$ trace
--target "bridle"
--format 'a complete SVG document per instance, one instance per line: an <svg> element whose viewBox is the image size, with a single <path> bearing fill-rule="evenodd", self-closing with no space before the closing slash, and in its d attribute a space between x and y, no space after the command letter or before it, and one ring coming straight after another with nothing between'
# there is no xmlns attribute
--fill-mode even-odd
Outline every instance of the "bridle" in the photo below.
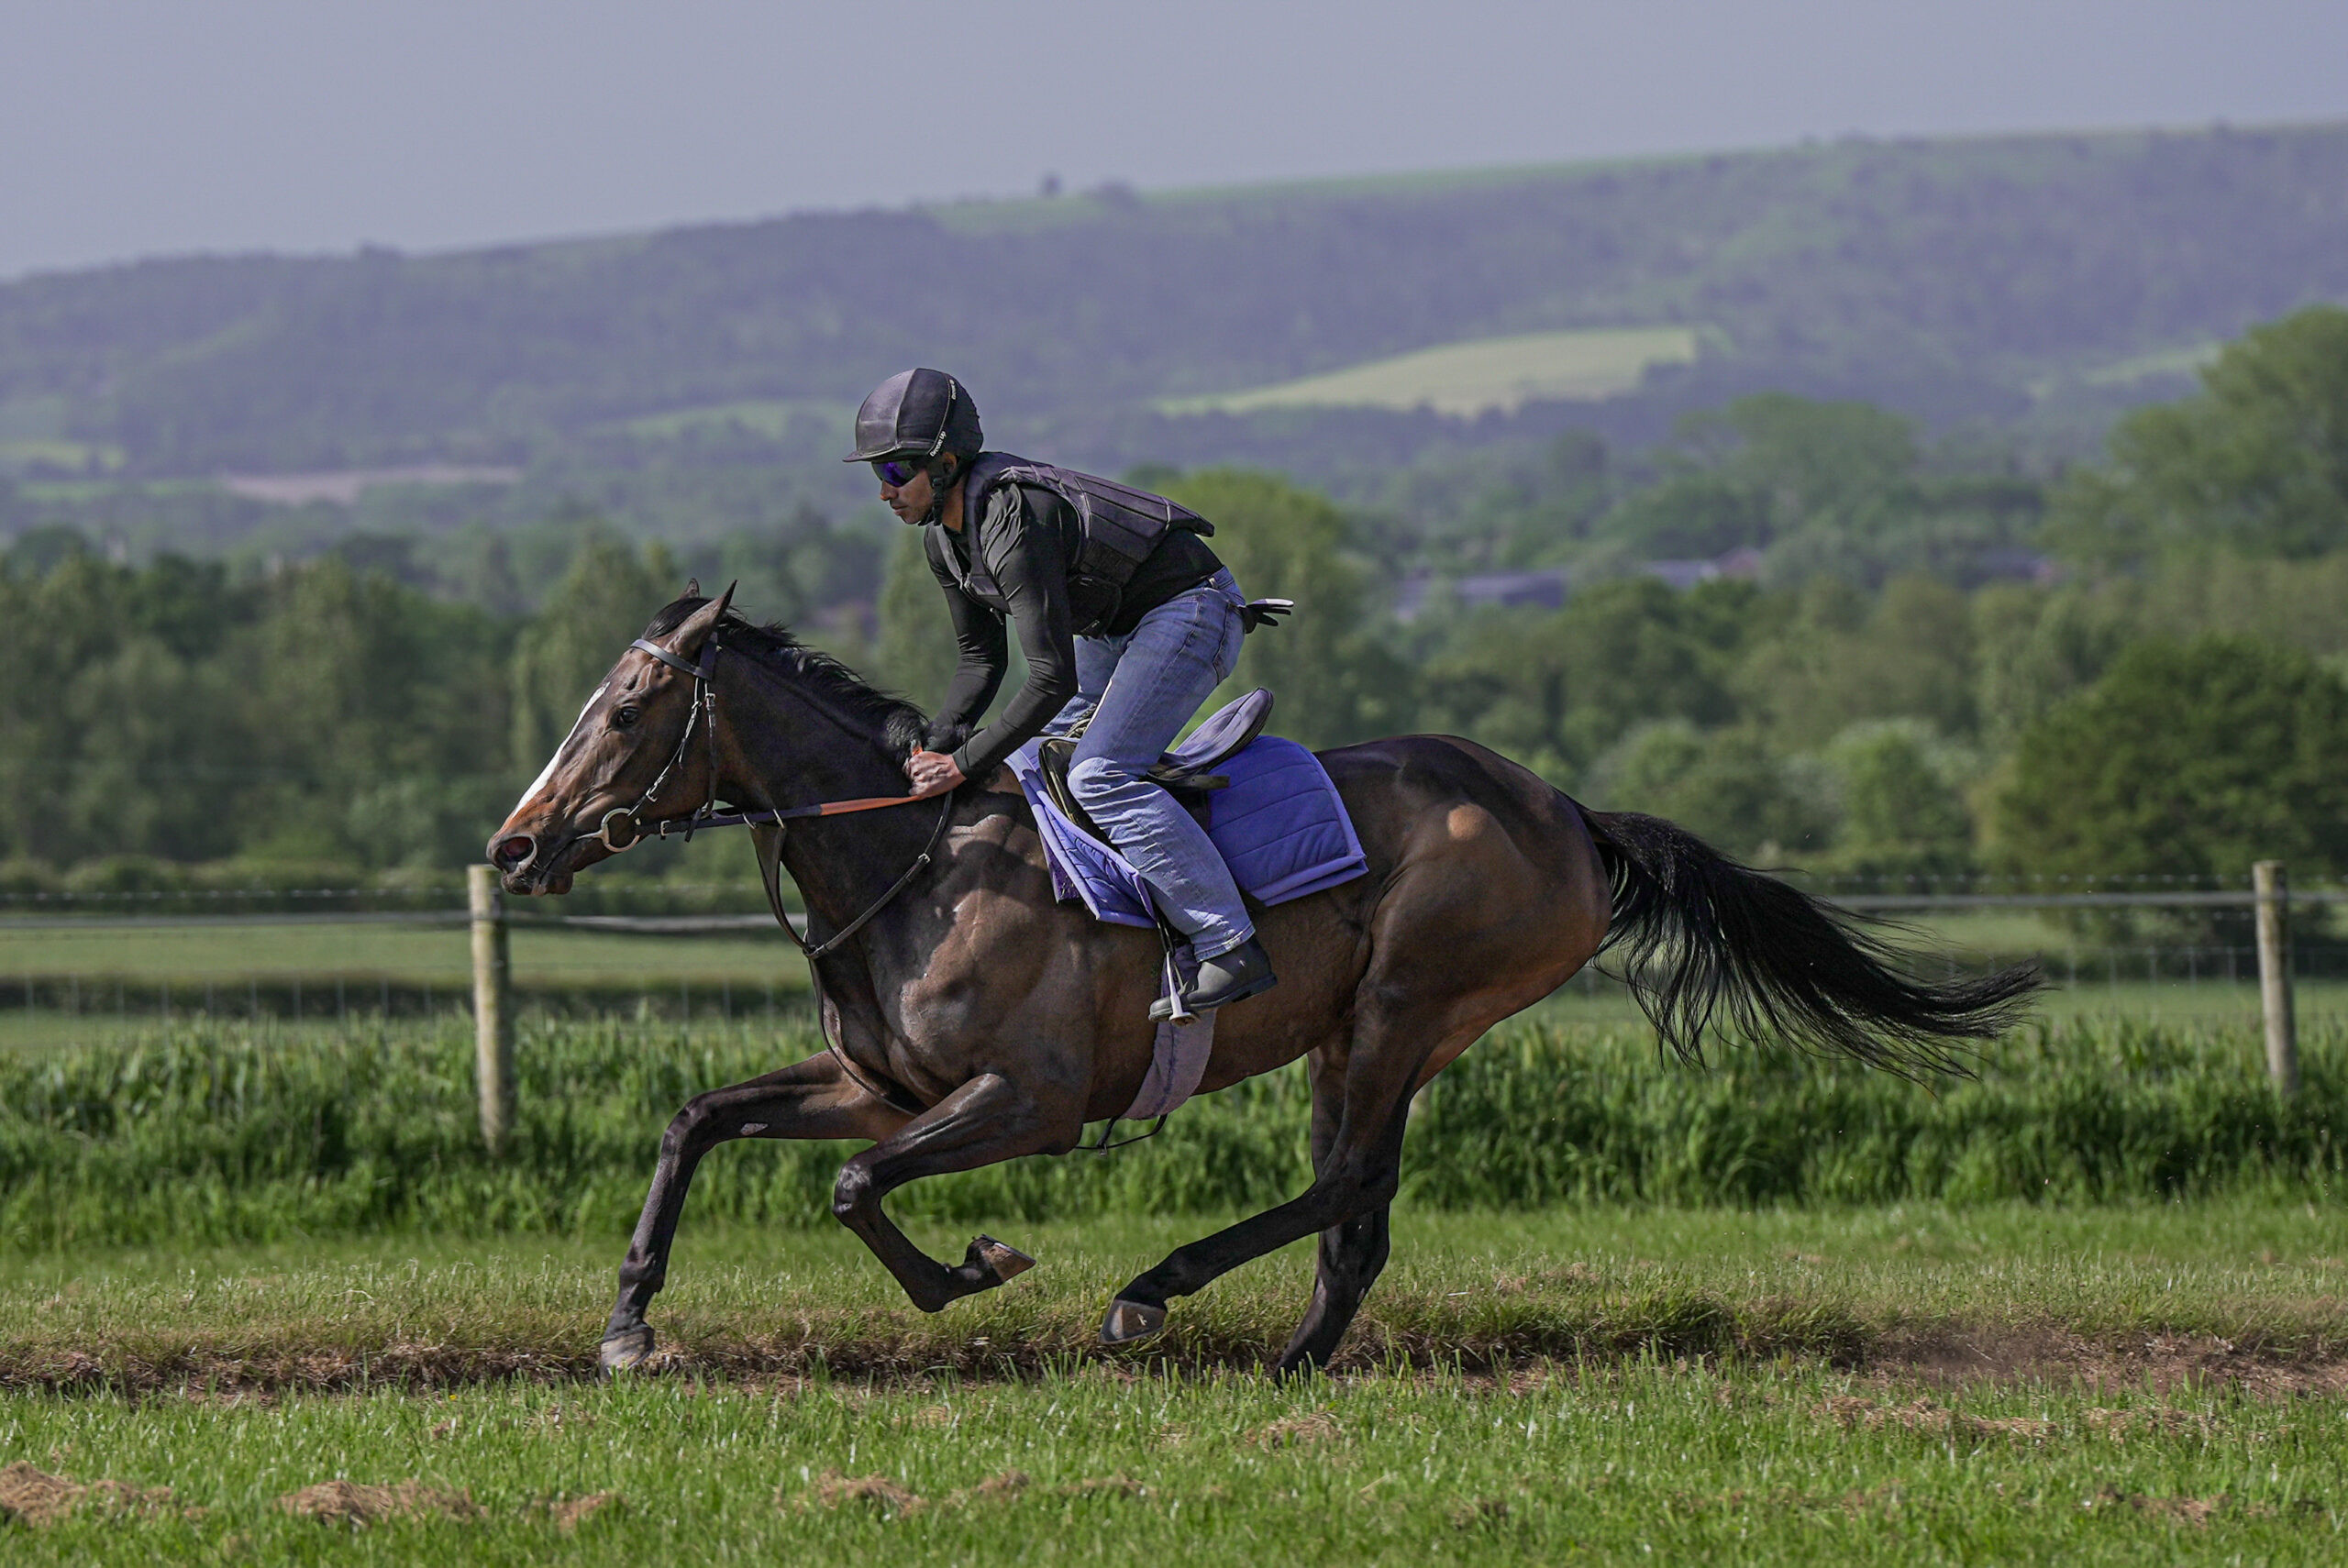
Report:
<svg viewBox="0 0 2348 1568"><path fill-rule="evenodd" d="M863 798L758 812L721 812L717 810L717 756L715 700L713 673L722 646L714 633L704 643L698 662L690 663L648 639L637 637L629 646L692 678L695 684L687 724L667 762L633 806L615 808L604 814L594 836L610 854L618 855L649 836L664 839L681 821L681 835L687 843L700 829L746 825L782 825L787 822L902 806L923 798L913 795ZM875 902L823 942L811 945L790 922L777 899L774 911L786 932L811 961L823 957L854 934L895 900L934 860L952 816L952 793L941 797L941 811L922 855ZM648 834L639 818L688 754L697 727L704 734L709 758L709 790L702 803L683 819L668 818L651 824Z"/></svg>

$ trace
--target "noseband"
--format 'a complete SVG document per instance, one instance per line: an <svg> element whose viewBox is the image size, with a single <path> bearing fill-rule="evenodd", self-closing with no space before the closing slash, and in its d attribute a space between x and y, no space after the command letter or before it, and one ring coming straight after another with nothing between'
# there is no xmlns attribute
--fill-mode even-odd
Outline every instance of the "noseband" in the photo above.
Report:
<svg viewBox="0 0 2348 1568"><path fill-rule="evenodd" d="M690 663L648 639L636 638L629 646L692 677L695 684L687 724L668 761L633 807L615 808L604 814L594 837L615 856L642 842L648 834L638 820L688 753L697 726L704 735L709 756L709 790L703 802L681 821L681 836L689 843L695 830L742 825L781 824L792 821L906 805L923 797L907 796L864 798L759 812L720 813L717 809L717 762L714 668L722 646L714 634L704 643L697 663ZM952 796L949 790L942 798L940 814L922 854L877 901L822 943L811 946L776 907L779 922L811 961L825 955L882 911L933 861L952 816ZM651 825L649 836L665 839L677 819L665 819Z"/></svg>

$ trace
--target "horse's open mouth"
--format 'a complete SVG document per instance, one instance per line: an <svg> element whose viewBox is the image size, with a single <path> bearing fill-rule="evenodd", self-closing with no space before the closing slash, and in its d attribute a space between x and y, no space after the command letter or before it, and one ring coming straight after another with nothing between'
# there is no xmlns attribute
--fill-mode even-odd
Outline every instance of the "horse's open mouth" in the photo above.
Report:
<svg viewBox="0 0 2348 1568"><path fill-rule="evenodd" d="M573 834L549 847L541 841L535 843L526 856L515 868L501 872L501 882L506 893L526 896L560 896L570 891L575 869L574 856L581 845L593 842Z"/></svg>

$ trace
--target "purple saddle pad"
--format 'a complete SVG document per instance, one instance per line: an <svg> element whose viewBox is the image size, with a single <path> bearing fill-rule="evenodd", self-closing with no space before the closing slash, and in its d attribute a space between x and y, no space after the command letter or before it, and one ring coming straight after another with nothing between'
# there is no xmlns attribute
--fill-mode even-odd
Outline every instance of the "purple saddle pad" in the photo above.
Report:
<svg viewBox="0 0 2348 1568"><path fill-rule="evenodd" d="M1367 872L1367 859L1338 792L1316 756L1297 743L1279 737L1262 736L1214 766L1231 782L1210 794L1208 831L1244 895L1272 906L1341 884ZM1155 924L1149 894L1141 877L1113 848L1080 827L1052 804L1042 783L1036 742L1014 752L1009 762L1034 812L1058 900L1080 900L1096 918L1108 922L1146 927Z"/></svg>

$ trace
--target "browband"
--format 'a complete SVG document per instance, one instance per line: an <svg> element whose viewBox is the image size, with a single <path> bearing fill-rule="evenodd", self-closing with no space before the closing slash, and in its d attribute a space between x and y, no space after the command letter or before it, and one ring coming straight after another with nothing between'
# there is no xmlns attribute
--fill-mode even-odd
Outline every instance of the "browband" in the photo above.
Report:
<svg viewBox="0 0 2348 1568"><path fill-rule="evenodd" d="M688 674L702 678L706 676L706 670L681 658L667 649L645 638L637 638L630 644L631 647L646 652L665 664ZM716 646L714 640L705 646L703 658L705 664L714 663L714 655Z"/></svg>

